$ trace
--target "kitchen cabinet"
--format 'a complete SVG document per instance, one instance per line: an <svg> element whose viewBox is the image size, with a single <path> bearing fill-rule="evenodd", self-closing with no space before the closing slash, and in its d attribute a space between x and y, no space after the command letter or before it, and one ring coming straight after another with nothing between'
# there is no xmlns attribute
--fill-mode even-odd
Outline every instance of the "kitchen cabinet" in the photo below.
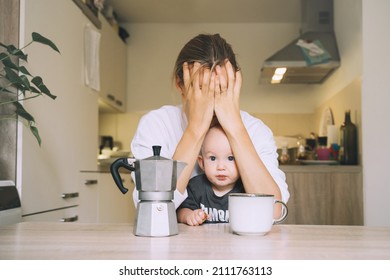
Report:
<svg viewBox="0 0 390 280"><path fill-rule="evenodd" d="M28 222L67 222L65 223L72 222L77 222L78 220L78 209L77 205L72 207L41 213L38 215L32 215L23 217L23 221Z"/></svg>
<svg viewBox="0 0 390 280"><path fill-rule="evenodd" d="M37 31L52 40L60 50L60 54L48 51L47 47L38 44L27 48L30 70L42 76L47 86L57 98L53 100L45 97L27 101L23 104L34 117L42 139L42 146L38 145L28 128L21 126L18 135L18 149L17 186L21 193L22 216L24 220L45 221L49 220L58 221L62 219L73 220L78 214L79 196L78 175L81 169L97 168L96 156L98 148L98 93L85 86L83 74L84 48L84 28L89 22L76 5L71 1L59 1L38 0L24 2L22 14L26 16L21 20L22 36L26 42L30 42L32 32ZM43 17L41 11L46 11Z"/></svg>
<svg viewBox="0 0 390 280"><path fill-rule="evenodd" d="M111 173L103 172L80 172L80 195L79 218L79 222L92 223L131 223L134 221L135 213L135 208L133 202L131 189L130 191L124 195L119 191L112 178ZM125 185L131 185L130 189L134 186L131 180L130 175L126 176L122 176Z"/></svg>
<svg viewBox="0 0 390 280"><path fill-rule="evenodd" d="M283 166L281 167L285 174L290 193L290 198L287 204L290 213L284 223L291 224L341 225L363 225L363 196L361 166L325 166Z"/></svg>
<svg viewBox="0 0 390 280"><path fill-rule="evenodd" d="M64 192L59 195L60 191L54 188L53 193L47 191L45 197L41 197L40 199L32 200L31 196L22 200L22 206L24 210L23 221L34 221L57 222L78 222L78 216L79 192ZM29 205L29 202L34 202L38 201L47 207L43 208L41 207L42 211L34 212L29 209L34 209L33 205ZM50 200L53 205L49 205L41 202L45 200ZM35 191L39 191L39 188L35 188ZM25 191L24 194L28 194L30 193Z"/></svg>
<svg viewBox="0 0 390 280"><path fill-rule="evenodd" d="M100 109L104 112L125 112L126 92L126 76L127 52L126 45L103 16L101 16L102 27L101 31L100 48L100 75L101 87L99 95L99 103Z"/></svg>
<svg viewBox="0 0 390 280"><path fill-rule="evenodd" d="M99 174L95 172L86 173L82 171L79 175L79 189L80 193L79 222L89 222L94 223L98 222L98 190Z"/></svg>

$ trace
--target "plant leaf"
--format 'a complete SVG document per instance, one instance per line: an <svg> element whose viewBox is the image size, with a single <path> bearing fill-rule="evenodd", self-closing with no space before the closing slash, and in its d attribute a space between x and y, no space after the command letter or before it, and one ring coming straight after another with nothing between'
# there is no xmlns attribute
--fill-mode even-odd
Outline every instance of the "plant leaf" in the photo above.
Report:
<svg viewBox="0 0 390 280"><path fill-rule="evenodd" d="M23 81L22 80L17 73L14 72L11 68L5 67L4 68L4 69L6 73L5 77L9 80L12 84L23 85Z"/></svg>
<svg viewBox="0 0 390 280"><path fill-rule="evenodd" d="M50 40L40 34L36 32L34 32L33 31L32 36L33 41L38 42L51 47L51 48L59 53L61 53L60 52L56 45Z"/></svg>
<svg viewBox="0 0 390 280"><path fill-rule="evenodd" d="M37 127L36 127L34 118L23 106L18 100L19 96L21 101L41 96L43 93L53 99L57 98L50 91L43 82L42 78L38 76L34 77L30 73L25 66L20 66L13 60L17 58L26 62L28 57L22 50L34 42L40 43L48 46L56 52L61 53L57 47L52 41L38 33L34 32L32 34L32 41L23 47L22 48L18 48L13 45L6 45L0 42L0 46L6 50L1 49L0 56L1 67L0 72L0 81L1 79L0 93L13 94L14 98L9 99L4 102L2 101L0 105L12 103L15 107L13 115L26 121L32 133L41 147L41 138ZM31 96L26 97L25 92L36 93ZM25 96L23 99L21 95ZM12 90L14 89L19 91Z"/></svg>
<svg viewBox="0 0 390 280"><path fill-rule="evenodd" d="M35 87L30 85L30 89L29 87L30 92L36 93L40 94L42 92L40 91L36 88Z"/></svg>
<svg viewBox="0 0 390 280"><path fill-rule="evenodd" d="M8 54L7 55L7 56L12 55L17 57L22 60L27 61L27 55L23 53L23 51L17 48L13 45L5 45L1 43L0 44L1 46L7 49Z"/></svg>
<svg viewBox="0 0 390 280"><path fill-rule="evenodd" d="M2 52L1 54L0 52L0 61L2 61L6 58L10 56L6 53Z"/></svg>
<svg viewBox="0 0 390 280"><path fill-rule="evenodd" d="M30 123L29 126L32 133L35 137L39 145L40 147L41 145L41 138L38 131L38 128Z"/></svg>
<svg viewBox="0 0 390 280"><path fill-rule="evenodd" d="M22 80L25 87L29 90L30 90L31 86L30 87L30 83L28 79L25 75L21 75L19 76L21 80Z"/></svg>
<svg viewBox="0 0 390 280"><path fill-rule="evenodd" d="M17 48L13 45L6 45L2 43L0 43L1 46L5 48L6 48L8 53L13 54L14 50L15 51L19 49Z"/></svg>
<svg viewBox="0 0 390 280"><path fill-rule="evenodd" d="M0 91L3 92L12 93L10 94L15 94L15 92L13 91L11 91L4 87L0 87Z"/></svg>
<svg viewBox="0 0 390 280"><path fill-rule="evenodd" d="M48 96L53 99L57 98L56 97L56 96L51 94L50 90L47 88L43 82L42 78L38 76L37 76L32 79L31 80L32 83L37 86L40 91Z"/></svg>
<svg viewBox="0 0 390 280"><path fill-rule="evenodd" d="M5 67L8 67L15 70L19 70L19 67L14 63L12 61L9 56L7 57L5 57L2 61Z"/></svg>
<svg viewBox="0 0 390 280"><path fill-rule="evenodd" d="M24 108L19 102L16 101L12 103L14 104L16 108L15 113L19 116L25 119L30 123L30 122L34 122L34 119L32 115L27 112Z"/></svg>
<svg viewBox="0 0 390 280"><path fill-rule="evenodd" d="M13 62L10 57L3 53L0 54L0 59L3 63L4 66L15 70L18 71L22 72L22 73L27 75L32 76L29 72L24 66L20 66L20 67L14 63ZM5 56L2 55L4 54Z"/></svg>
<svg viewBox="0 0 390 280"><path fill-rule="evenodd" d="M27 75L32 76L29 72L24 66L20 66L19 69L20 73L21 71L22 73Z"/></svg>

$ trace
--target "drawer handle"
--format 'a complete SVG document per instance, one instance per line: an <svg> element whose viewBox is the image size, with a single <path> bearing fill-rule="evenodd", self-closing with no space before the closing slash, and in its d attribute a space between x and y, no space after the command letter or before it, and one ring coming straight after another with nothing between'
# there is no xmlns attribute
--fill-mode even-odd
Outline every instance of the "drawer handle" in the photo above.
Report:
<svg viewBox="0 0 390 280"><path fill-rule="evenodd" d="M85 180L84 185L93 185L98 183L98 180Z"/></svg>
<svg viewBox="0 0 390 280"><path fill-rule="evenodd" d="M72 217L64 218L60 219L60 222L74 222L78 220L78 216L76 215Z"/></svg>
<svg viewBox="0 0 390 280"><path fill-rule="evenodd" d="M62 197L63 199L74 198L79 197L79 193L77 192L73 192L75 193L62 193Z"/></svg>
<svg viewBox="0 0 390 280"><path fill-rule="evenodd" d="M113 101L115 101L115 97L113 95L109 94L107 94L107 99Z"/></svg>
<svg viewBox="0 0 390 280"><path fill-rule="evenodd" d="M116 100L115 102L118 106L122 106L123 105L122 101Z"/></svg>

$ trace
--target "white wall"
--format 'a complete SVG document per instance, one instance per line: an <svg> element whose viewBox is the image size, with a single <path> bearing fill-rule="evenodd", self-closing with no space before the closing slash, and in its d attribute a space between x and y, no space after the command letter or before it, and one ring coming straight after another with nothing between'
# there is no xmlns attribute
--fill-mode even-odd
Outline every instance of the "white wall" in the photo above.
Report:
<svg viewBox="0 0 390 280"><path fill-rule="evenodd" d="M389 16L390 6L390 1L386 0L379 0L375 1L363 0L363 76L362 97L363 153L363 184L365 192L365 199L364 203L365 211L365 224L371 226L390 226L390 206L389 199L390 195L389 168L390 151L389 147L390 131L390 127L389 123L390 115L389 104L390 104L389 81L389 74L390 56L389 52L390 36L386 36L389 32L390 20Z"/></svg>
<svg viewBox="0 0 390 280"><path fill-rule="evenodd" d="M231 44L236 53L244 75L244 83L242 91L242 105L248 110L255 111L264 110L276 102L269 98L269 93L261 92L258 80L262 61L266 58L267 54L271 55L275 50L272 44L282 46L294 38L298 33L298 27L290 24L269 25L253 24L159 24L134 24L127 26L131 35L128 46L128 77L128 102L127 107L129 111L149 110L168 103L179 103L178 95L172 83L172 73L175 60L182 46L190 39L200 33L219 33ZM267 42L267 32L272 29L281 35L278 39ZM257 99L265 95L261 102L257 102L253 105L252 97ZM147 100L145 96L151 96ZM256 106L249 109L248 106Z"/></svg>
<svg viewBox="0 0 390 280"><path fill-rule="evenodd" d="M179 102L178 95L172 83L172 73L175 60L182 46L190 39L200 33L219 33L232 44L243 72L244 80L241 95L241 106L245 111L260 113L312 113L325 100L342 89L355 79L361 72L361 0L346 0L341 3L337 2L336 9L341 10L335 14L336 35L340 41L339 50L343 58L341 67L323 85L274 85L260 84L259 80L261 66L264 60L298 36L300 24L288 22L284 23L249 23L197 24L130 24L126 26L130 34L128 41L128 95L127 108L130 112L154 109L168 103L175 104ZM352 26L354 32L349 32Z"/></svg>
<svg viewBox="0 0 390 280"><path fill-rule="evenodd" d="M353 81L361 76L362 70L362 4L361 0L344 0L342 1L334 1L334 28L341 59L341 67L330 77L329 81L323 84L318 92L318 105L322 103L347 86Z"/></svg>

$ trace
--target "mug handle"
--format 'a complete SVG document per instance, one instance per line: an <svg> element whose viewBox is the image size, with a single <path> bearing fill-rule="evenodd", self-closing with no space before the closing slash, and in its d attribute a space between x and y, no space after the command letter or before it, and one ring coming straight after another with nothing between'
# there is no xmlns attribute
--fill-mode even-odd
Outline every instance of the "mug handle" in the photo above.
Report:
<svg viewBox="0 0 390 280"><path fill-rule="evenodd" d="M277 224L281 223L287 218L288 212L288 208L287 206L283 201L279 200L274 200L275 205L277 203L278 203L282 204L283 208L282 206L282 214L280 218L279 219L275 219L273 223L274 225Z"/></svg>

